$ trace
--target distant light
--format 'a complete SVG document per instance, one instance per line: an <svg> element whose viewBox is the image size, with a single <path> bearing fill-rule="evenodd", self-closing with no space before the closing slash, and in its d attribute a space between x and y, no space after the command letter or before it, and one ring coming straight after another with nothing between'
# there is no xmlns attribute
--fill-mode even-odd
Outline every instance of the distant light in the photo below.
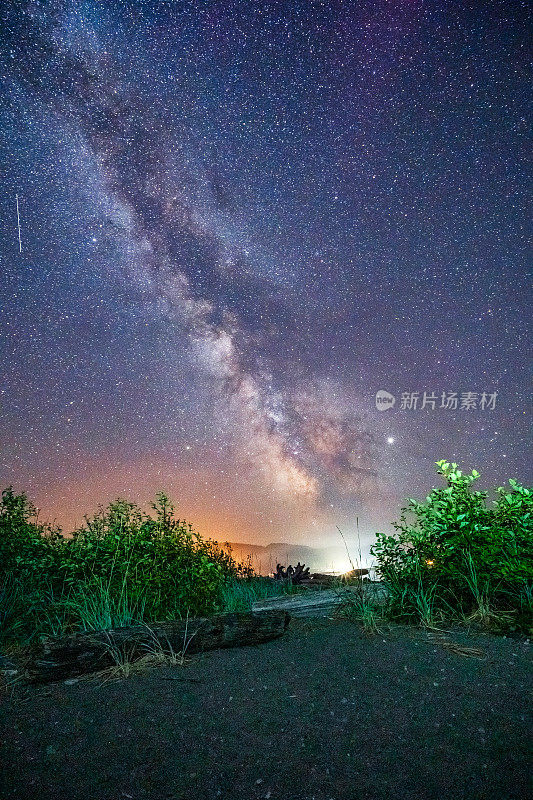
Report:
<svg viewBox="0 0 533 800"><path fill-rule="evenodd" d="M389 444L393 444L395 441L396 440L392 437L388 437L387 440L387 441Z"/></svg>
<svg viewBox="0 0 533 800"><path fill-rule="evenodd" d="M338 575L344 575L351 571L353 567L348 559L344 559L337 562L331 563L331 573Z"/></svg>

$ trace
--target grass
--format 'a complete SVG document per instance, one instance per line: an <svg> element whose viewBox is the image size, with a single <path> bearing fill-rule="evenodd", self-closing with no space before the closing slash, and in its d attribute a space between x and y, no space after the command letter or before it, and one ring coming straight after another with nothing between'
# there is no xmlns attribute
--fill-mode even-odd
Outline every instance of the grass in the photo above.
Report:
<svg viewBox="0 0 533 800"><path fill-rule="evenodd" d="M127 678L137 674L142 674L155 666L184 666L186 659L186 653L195 634L188 635L188 624L186 624L182 646L179 651L175 651L167 637L166 642L162 642L149 625L145 625L150 640L141 647L145 652L142 656L137 655L138 646L134 644L130 649L124 649L117 646L113 639L112 635L109 635L108 654L113 662L112 666L99 672L97 676L105 681Z"/></svg>
<svg viewBox="0 0 533 800"><path fill-rule="evenodd" d="M210 611L190 607L189 598L185 606L178 598L180 574L146 585L130 578L139 567L131 563L131 550L118 580L115 572L117 552L113 550L111 569L105 577L90 574L86 581L52 583L45 574L34 588L31 582L17 579L15 571L4 573L0 590L0 641L5 652L14 652L41 636L58 636L74 632L99 631L187 616L203 616L208 613L250 611L255 602L271 597L307 591L301 587L255 575L226 574L220 581L220 591ZM361 576L348 579L339 578L336 586L341 600L340 609L345 616L361 625L366 634L379 633L387 622L414 624L429 630L442 631L440 626L450 623L476 627L497 633L517 632L532 636L533 588L531 581L520 579L505 584L506 590L483 571L483 562L475 563L469 550L464 552L463 571L456 569L452 580L414 560L408 569L388 564L386 576L381 577L389 596L383 603L375 586ZM184 658L186 648L179 654L174 654L154 643L152 650L143 655L142 662L177 663ZM135 660L129 653L113 653L115 669L125 674ZM361 543L357 518L358 557L352 561L343 533L339 530L353 570L362 567ZM212 567L213 553L208 550L199 565L207 580ZM501 570L511 574L512 558L511 552ZM100 548L105 539L95 539ZM154 537L154 547L161 540Z"/></svg>
<svg viewBox="0 0 533 800"><path fill-rule="evenodd" d="M83 583L69 591L55 592L51 586L40 587L38 592L28 593L23 585L9 576L0 591L0 637L4 643L15 642L29 644L38 636L56 636L76 631L104 630L141 623L144 618L145 597L129 597L125 587L118 593L112 591L108 583L102 580L96 580L89 585Z"/></svg>
<svg viewBox="0 0 533 800"><path fill-rule="evenodd" d="M532 635L531 614L524 615L523 625L513 624L518 621L516 610L509 611L495 610L488 589L479 590L475 583L472 588L473 602L472 608L466 613L459 607L455 608L446 601L437 584L427 587L421 581L413 588L399 586L391 582L384 582L389 595L385 603L381 603L372 584L360 582L357 586L352 585L350 594L344 593L341 613L348 618L360 624L367 634L382 633L382 626L388 622L412 624L431 631L442 631L442 625L452 624L479 629L498 634L518 632L527 635Z"/></svg>
<svg viewBox="0 0 533 800"><path fill-rule="evenodd" d="M144 619L145 605L146 599L144 595L130 597L124 582L119 595L114 594L110 589L109 582L99 579L94 583L89 592L83 590L79 591L69 598L66 607L71 613L77 628L82 631L100 630L137 624Z"/></svg>
<svg viewBox="0 0 533 800"><path fill-rule="evenodd" d="M492 628L494 624L499 625L504 624L511 621L516 612L493 611L490 584L488 579L481 587L480 585L474 563L470 553L467 553L467 572L464 573L464 577L471 592L474 602L474 609L467 615L463 615L465 622L470 622L486 628Z"/></svg>
<svg viewBox="0 0 533 800"><path fill-rule="evenodd" d="M389 622L413 624L432 631L442 631L441 625L452 624L475 628L498 634L517 632L531 636L533 632L531 610L519 618L517 609L509 610L495 609L490 585L479 586L475 572L465 572L463 577L469 586L471 594L471 605L467 611L459 603L454 606L445 599L444 587L439 586L438 581L428 586L421 578L414 587L404 586L397 577L384 582L388 595L387 601L383 604L378 601L372 589L372 584L360 584L344 602L343 611L346 616L361 624L366 633L380 633L380 624ZM523 587L524 602L530 602L530 592L524 592Z"/></svg>
<svg viewBox="0 0 533 800"><path fill-rule="evenodd" d="M348 618L356 621L361 624L365 633L372 634L382 633L381 624L384 620L383 612L381 607L376 601L375 597L369 596L369 589L371 592L371 585L367 583L363 585L362 580L360 586L355 586L356 591L349 594L345 593L343 597L343 603L341 607L341 612Z"/></svg>
<svg viewBox="0 0 533 800"><path fill-rule="evenodd" d="M250 578L233 579L223 588L220 610L229 612L238 611L249 611L255 602L270 597L286 594L295 594L303 590L299 586L294 586L289 583L274 581L268 578L258 576Z"/></svg>
<svg viewBox="0 0 533 800"><path fill-rule="evenodd" d="M521 598L513 603L515 610L494 609L491 585L487 582L481 585L472 559L467 558L463 577L471 596L471 606L446 601L444 592L438 582L429 585L419 574L417 584L405 586L400 577L392 571L384 583L389 595L385 603L381 602L373 583L358 577L347 582L339 579L336 588L342 596L341 614L361 625L367 634L380 633L387 622L404 622L421 626L430 630L439 630L439 626L449 622L501 633L520 622L516 607L524 607L522 625L517 627L525 633L530 633L532 594L530 586L520 587ZM55 597L51 589L33 597L25 597L21 586L11 575L0 590L0 626L5 644L12 642L27 644L39 635L55 636L75 631L95 631L145 623L145 597L129 596L125 587L119 593L111 591L109 584L102 580L95 582L89 588L81 586ZM250 611L255 602L269 597L299 593L300 588L261 577L229 579L222 591L217 611ZM154 646L153 652L144 655L144 662L177 663L175 654L168 652L163 656L162 648ZM117 652L115 670L124 674L133 668L127 654ZM24 619L39 619L39 625L32 633L22 629L20 610L25 607ZM361 563L361 550L353 568Z"/></svg>
<svg viewBox="0 0 533 800"><path fill-rule="evenodd" d="M348 618L361 624L365 633L372 634L381 633L381 624L384 620L383 610L378 600L375 589L369 581L364 581L363 575L348 579L339 578L337 586L338 590L342 592L342 604L340 608L341 613ZM356 518L356 523L358 539L358 557L353 561L344 536L340 528L337 528L345 546L351 568L354 570L362 568L362 554L358 518ZM351 587L349 593L345 591L347 587Z"/></svg>

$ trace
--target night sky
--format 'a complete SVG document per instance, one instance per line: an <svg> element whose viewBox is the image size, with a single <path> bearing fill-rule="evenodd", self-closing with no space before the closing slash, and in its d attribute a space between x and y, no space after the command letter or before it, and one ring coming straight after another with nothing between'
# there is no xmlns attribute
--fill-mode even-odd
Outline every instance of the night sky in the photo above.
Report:
<svg viewBox="0 0 533 800"><path fill-rule="evenodd" d="M433 463L443 457L482 472L481 488L532 477L527 457L529 434L528 310L532 299L527 270L528 30L527 3L397 0L370 2L85 2L7 2L2 10L1 207L1 484L26 491L46 518L70 528L117 495L145 505L163 488L202 534L235 541L338 544L337 524L352 542L357 517L363 543L394 519L405 496L423 497L438 482ZM394 407L379 411L374 400L379 389L396 396ZM16 199L18 193L22 252L19 246Z"/></svg>

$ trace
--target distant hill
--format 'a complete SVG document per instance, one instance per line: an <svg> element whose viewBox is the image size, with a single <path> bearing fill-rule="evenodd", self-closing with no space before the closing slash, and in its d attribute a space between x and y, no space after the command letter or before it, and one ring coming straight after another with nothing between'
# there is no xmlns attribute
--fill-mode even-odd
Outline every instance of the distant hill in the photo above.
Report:
<svg viewBox="0 0 533 800"><path fill-rule="evenodd" d="M265 546L237 542L239 543L229 543L235 560L244 561L250 556L255 570L260 574L266 575L275 570L277 562L286 566L290 563L294 565L299 561L309 567L311 571L326 572L344 572L351 568L345 548L341 546L324 548L316 548L300 544L280 542L271 543ZM355 563L355 553L351 557Z"/></svg>

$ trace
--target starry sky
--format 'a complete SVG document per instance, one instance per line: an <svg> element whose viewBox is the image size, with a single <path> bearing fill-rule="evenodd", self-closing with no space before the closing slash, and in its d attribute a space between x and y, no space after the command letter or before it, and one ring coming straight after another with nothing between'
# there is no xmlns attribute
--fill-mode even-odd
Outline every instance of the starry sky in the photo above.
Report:
<svg viewBox="0 0 533 800"><path fill-rule="evenodd" d="M159 489L167 489L183 515L206 535L233 541L338 544L337 524L352 544L358 519L363 548L397 516L404 497L423 496L438 482L433 463L442 457L481 471L483 489L514 477L528 483L530 286L527 269L528 19L526 3L411 0L266 2L261 1L11 2L3 5L2 28L0 325L3 376L0 399L0 483L25 490L47 518L70 528L117 495L146 505ZM375 407L379 389L396 397L392 408Z"/></svg>

